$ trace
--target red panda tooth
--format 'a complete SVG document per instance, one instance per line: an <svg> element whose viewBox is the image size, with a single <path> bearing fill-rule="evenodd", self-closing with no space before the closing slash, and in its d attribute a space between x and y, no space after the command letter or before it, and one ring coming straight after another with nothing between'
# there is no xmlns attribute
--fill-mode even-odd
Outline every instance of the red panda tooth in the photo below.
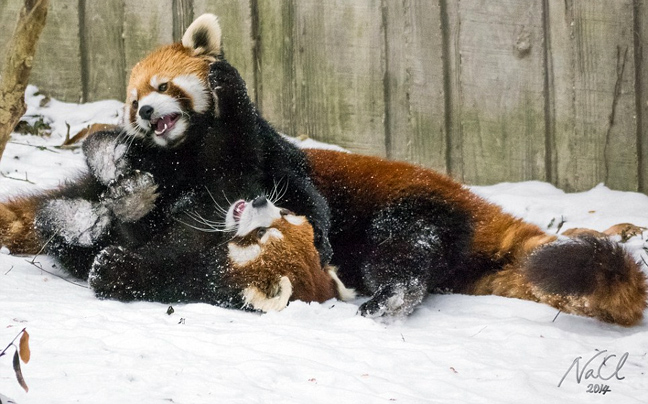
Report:
<svg viewBox="0 0 648 404"><path fill-rule="evenodd" d="M161 131L158 131L156 128L155 133L156 135L160 135L166 132L166 131L168 127L166 123L165 122L164 127Z"/></svg>

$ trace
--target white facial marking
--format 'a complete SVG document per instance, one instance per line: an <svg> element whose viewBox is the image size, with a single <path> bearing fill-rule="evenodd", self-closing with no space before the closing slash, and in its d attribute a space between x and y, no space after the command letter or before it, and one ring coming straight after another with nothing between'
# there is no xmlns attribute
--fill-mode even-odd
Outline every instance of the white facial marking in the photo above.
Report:
<svg viewBox="0 0 648 404"><path fill-rule="evenodd" d="M191 99L193 103L193 108L195 112L200 113L206 112L209 106L209 99L210 95L206 84L195 75L182 75L175 77L172 81L173 83L187 93L187 94Z"/></svg>
<svg viewBox="0 0 648 404"><path fill-rule="evenodd" d="M266 243L271 239L275 239L280 240L284 238L283 234L278 229L274 228L269 228L259 241L260 241L261 245Z"/></svg>
<svg viewBox="0 0 648 404"><path fill-rule="evenodd" d="M300 216L290 215L290 214L283 217L290 223L297 226L303 225L306 221L306 219L304 216Z"/></svg>
<svg viewBox="0 0 648 404"><path fill-rule="evenodd" d="M228 243L228 256L234 265L238 266L242 266L246 265L255 260L260 256L261 252L261 248L258 244L254 244L247 246L241 247L234 243Z"/></svg>
<svg viewBox="0 0 648 404"><path fill-rule="evenodd" d="M227 215L226 222L227 225L233 224L232 227L237 226L236 236L243 237L259 227L270 227L275 220L281 218L281 210L269 201L267 201L267 204L262 207L256 208L252 206L252 203L248 203L240 217L238 224L233 218L233 209L235 204L232 205Z"/></svg>
<svg viewBox="0 0 648 404"><path fill-rule="evenodd" d="M280 279L278 286L278 292L275 296L270 297L259 289L253 286L247 288L242 291L242 295L246 306L250 306L257 310L265 312L274 311L280 311L286 307L293 291L291 282L288 277L284 276Z"/></svg>
<svg viewBox="0 0 648 404"><path fill-rule="evenodd" d="M150 80L150 86L157 90L160 85L169 81L169 79L165 77L159 77L156 75L154 75Z"/></svg>

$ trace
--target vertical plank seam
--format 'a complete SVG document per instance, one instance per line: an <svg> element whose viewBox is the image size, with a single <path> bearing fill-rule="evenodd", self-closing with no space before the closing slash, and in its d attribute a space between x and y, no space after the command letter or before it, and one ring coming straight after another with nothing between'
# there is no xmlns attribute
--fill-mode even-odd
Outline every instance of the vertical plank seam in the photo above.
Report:
<svg viewBox="0 0 648 404"><path fill-rule="evenodd" d="M383 116L385 154L388 159L392 157L392 149L390 105L389 103L391 96L389 81L389 46L388 23L388 13L387 9L388 5L388 0L381 0L381 6L383 49L383 68L384 70L382 83L383 87L384 117Z"/></svg>
<svg viewBox="0 0 648 404"><path fill-rule="evenodd" d="M173 0L172 3L173 24L172 33L174 41L180 41L187 27L193 20L193 15L194 5L193 0Z"/></svg>
<svg viewBox="0 0 648 404"><path fill-rule="evenodd" d="M298 87L295 61L298 50L295 46L294 38L298 37L296 18L296 0L284 0L284 4L287 4L288 9L287 9L289 29L291 39L287 42L290 46L288 53L290 58L289 62L291 70L288 84L290 89L290 108L288 112L289 121L288 125L293 136L296 136L298 131L298 123L296 118L297 114L297 97ZM284 14L282 9L282 19Z"/></svg>
<svg viewBox="0 0 648 404"><path fill-rule="evenodd" d="M543 48L544 53L543 57L544 83L544 95L545 99L544 106L545 136L545 181L556 184L554 176L554 158L553 154L555 149L555 95L553 89L554 84L553 77L553 68L551 48L551 42L549 6L549 0L543 0L542 4L543 36Z"/></svg>
<svg viewBox="0 0 648 404"><path fill-rule="evenodd" d="M89 78L88 65L89 65L88 58L88 52L86 38L85 8L85 0L78 0L78 5L77 10L78 16L79 46L81 70L81 98L80 102L83 103L87 101L88 97Z"/></svg>
<svg viewBox="0 0 648 404"><path fill-rule="evenodd" d="M621 89L627 60L628 48L627 46L623 52L623 56L621 56L622 51L620 46L617 46L616 65L616 78L613 95L611 110L608 121L608 126L606 131L606 135L604 149L604 158L605 182L608 184L610 172L610 158L609 151L612 139L612 129L615 123L617 105L621 94Z"/></svg>
<svg viewBox="0 0 648 404"><path fill-rule="evenodd" d="M122 79L127 83L129 82L130 74L128 70L127 60L126 39L126 0L122 0L122 17L120 33L121 47L121 57L123 73ZM121 86L122 90L121 95L121 99L126 103L127 95L127 85L122 84Z"/></svg>
<svg viewBox="0 0 648 404"><path fill-rule="evenodd" d="M447 0L439 0L440 19L442 42L442 57L444 112L445 151L445 157L446 173L449 175L454 175L452 168L452 150L453 144L452 137L453 131L452 126L453 122L452 105L451 67L450 64L450 44L449 17L447 7Z"/></svg>
<svg viewBox="0 0 648 404"><path fill-rule="evenodd" d="M250 0L249 4L251 19L251 28L252 50L251 48L253 67L253 77L255 93L255 99L254 101L258 108L262 113L263 107L262 103L263 97L262 98L263 84L260 79L263 65L261 52L262 40L260 33L258 0Z"/></svg>
<svg viewBox="0 0 648 404"><path fill-rule="evenodd" d="M643 82L642 78L643 58L643 48L641 44L641 34L643 33L641 27L642 22L641 17L643 9L643 5L642 0L633 0L633 34L634 56L635 92L636 139L637 155L637 190L644 193L648 191L645 187L644 176L644 171L647 167L644 167L643 142Z"/></svg>

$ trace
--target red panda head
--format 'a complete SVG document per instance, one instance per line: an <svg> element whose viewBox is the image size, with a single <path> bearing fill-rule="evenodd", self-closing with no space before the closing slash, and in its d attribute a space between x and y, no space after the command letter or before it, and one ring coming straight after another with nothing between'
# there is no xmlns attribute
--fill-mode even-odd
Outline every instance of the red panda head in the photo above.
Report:
<svg viewBox="0 0 648 404"><path fill-rule="evenodd" d="M318 253L313 244L313 228L305 217L296 215L287 209L282 209L276 206L265 197L259 197L250 202L240 200L231 205L226 217L226 228L235 232L235 236L228 245L230 262L235 266L244 266L260 259L281 263L288 263L293 255L301 257L301 265L320 268Z"/></svg>
<svg viewBox="0 0 648 404"><path fill-rule="evenodd" d="M336 274L336 268L330 267L322 268L314 242L313 229L305 216L298 216L288 210L277 207L264 197L259 197L250 202L240 200L231 205L227 213L225 223L227 229L236 234L228 244L228 256L231 267L226 277L231 286L240 288L246 305L261 311L277 311L285 308L289 300L297 300L322 302L335 297L346 301L355 298L355 292L345 287Z"/></svg>
<svg viewBox="0 0 648 404"><path fill-rule="evenodd" d="M183 37L181 42L159 48L138 63L132 70L127 92L124 119L128 135L149 139L151 143L160 147L175 147L185 140L193 115L204 114L213 110L213 97L210 91L207 78L210 64L222 56L221 41L221 31L217 16L205 14L196 19L188 28Z"/></svg>

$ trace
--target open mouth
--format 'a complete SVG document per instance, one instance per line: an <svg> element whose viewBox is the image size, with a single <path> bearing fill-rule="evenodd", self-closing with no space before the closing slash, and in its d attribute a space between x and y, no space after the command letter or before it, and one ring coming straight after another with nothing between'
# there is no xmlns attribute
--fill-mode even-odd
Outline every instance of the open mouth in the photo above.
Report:
<svg viewBox="0 0 648 404"><path fill-rule="evenodd" d="M151 120L151 125L154 129L155 135L158 136L162 136L172 129L180 118L180 114L170 114L161 117L156 120Z"/></svg>
<svg viewBox="0 0 648 404"><path fill-rule="evenodd" d="M239 222L242 215L247 205L248 204L244 201L242 200L238 202L234 205L233 212L233 218L235 222Z"/></svg>

